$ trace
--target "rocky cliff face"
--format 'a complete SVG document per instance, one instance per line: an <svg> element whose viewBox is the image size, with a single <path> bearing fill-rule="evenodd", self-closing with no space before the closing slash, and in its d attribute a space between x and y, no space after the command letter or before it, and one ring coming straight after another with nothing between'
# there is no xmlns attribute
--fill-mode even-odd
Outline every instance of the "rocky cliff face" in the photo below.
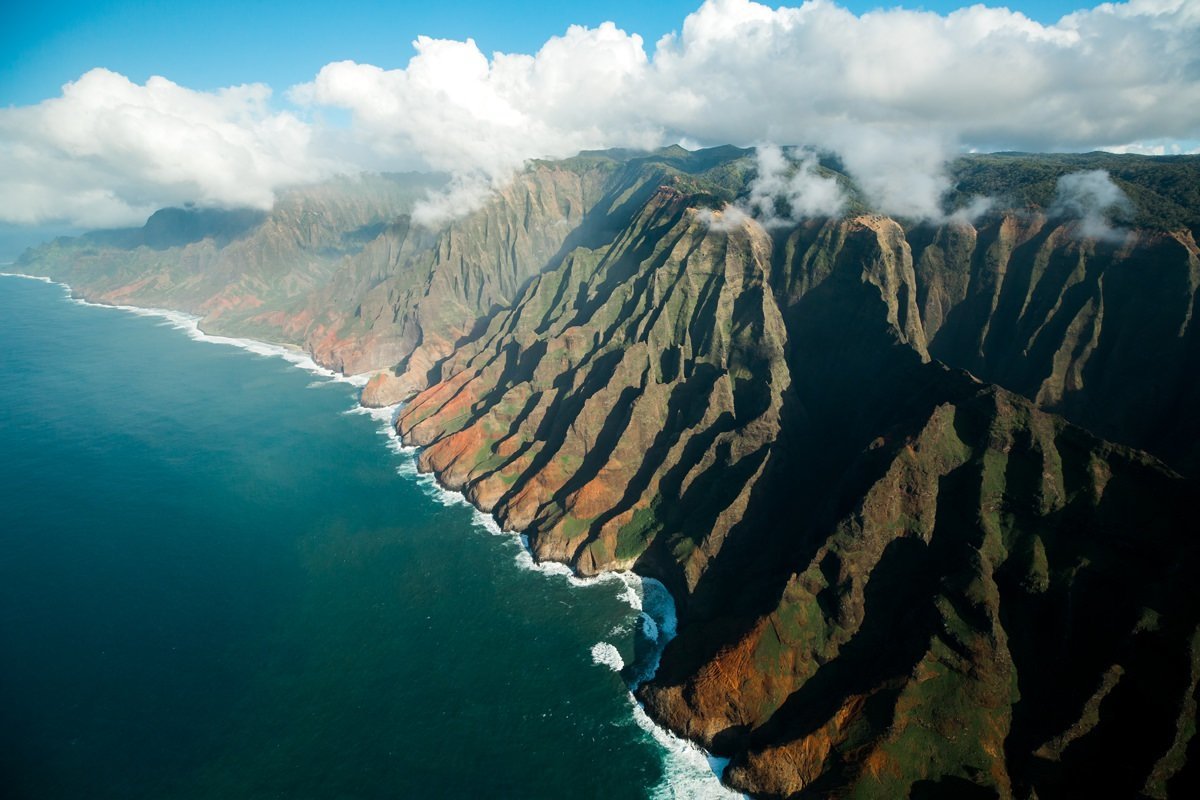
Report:
<svg viewBox="0 0 1200 800"><path fill-rule="evenodd" d="M1195 320L1200 294L1200 253L1190 230L1160 231L1130 230L1107 240L1078 238L1076 226L1035 213L1006 215L975 228L965 225L914 231L913 240L921 315L932 356L1018 392L1100 434L1156 452L1191 473L1200 468L1200 430L1190 409L1200 408L1200 327Z"/></svg>
<svg viewBox="0 0 1200 800"><path fill-rule="evenodd" d="M27 260L99 298L170 305L186 297L214 325L302 344L325 363L351 372L389 366L366 387L365 403L407 401L397 423L406 440L423 445L419 463L512 529L527 532L536 557L567 562L583 573L630 568L662 579L677 598L681 624L656 677L638 692L655 718L732 760L726 781L762 797L1186 796L1200 781L1194 733L1200 664L1197 528L1188 503L1198 489L1200 336L1193 321L1200 291L1200 203L1187 180L1200 160L1152 161L1104 156L980 157L956 164L960 193L994 190L1010 201L975 223L913 224L863 212L772 230L719 210L748 186L752 163L734 147L689 154L677 147L653 154L605 153L534 165L480 210L435 233L414 228L401 208L382 223L359 210L326 230L278 210L243 233L232 220L187 245L142 234L126 264L111 242L59 243ZM1094 165L1100 159L1137 203L1136 226L1097 241L1046 211L1057 174ZM317 253L353 223L356 238L331 260L280 268L288 253ZM267 241L293 243L266 258Z"/></svg>
<svg viewBox="0 0 1200 800"><path fill-rule="evenodd" d="M661 187L609 246L571 252L559 269L541 276L476 340L439 367L445 378L409 402L399 422L404 437L426 445L421 463L490 511L509 529L528 531L537 557L568 561L584 572L633 566L659 532L663 502L696 509L696 528L684 524L676 544L684 572L698 578L709 555L739 519L779 430L787 373L784 361L786 334L770 286L770 241L752 226L736 236L712 235L678 191ZM702 502L679 504L689 493Z"/></svg>
<svg viewBox="0 0 1200 800"><path fill-rule="evenodd" d="M899 797L941 790L946 797L983 796L1166 796L1185 765L1200 667L1200 611L1192 582L1198 563L1194 531L1180 530L1193 489L1143 454L1106 444L996 387L962 388L954 400L938 404L920 426L878 441L849 470L863 482L842 498L850 507L837 521L810 532L793 524L793 566L765 614L714 619L730 632L714 642L694 627L680 636L658 677L641 692L650 707L673 727L735 757L726 779L760 796Z"/></svg>
<svg viewBox="0 0 1200 800"><path fill-rule="evenodd" d="M509 305L522 285L553 262L570 235L578 235L585 214L603 198L606 184L617 164L607 159L581 159L569 165L536 164L495 195L479 211L457 221L436 235L415 228L404 218L371 244L324 290L310 297L295 324L302 325L306 343L323 361L352 372L403 364L399 372L410 373L404 382L381 377L372 388L368 399L385 406L423 385L423 372L454 350L455 343L473 331L478 321Z"/></svg>
<svg viewBox="0 0 1200 800"><path fill-rule="evenodd" d="M808 224L773 236L751 221L724 233L699 220L696 195L665 184L611 243L570 252L560 267L542 274L480 334L438 365L435 382L405 405L398 424L405 437L424 446L420 462L510 528L525 530L537 557L569 562L583 573L630 567L663 579L681 602L681 630L641 697L658 720L734 759L726 779L761 796L1072 796L1117 787L1131 795L1160 796L1195 779L1183 766L1195 719L1200 611L1187 586L1198 565L1186 499L1197 488L1153 457L1108 443L1038 407L1054 408L1091 425L1103 413L1113 436L1151 446L1183 467L1196 444L1179 409L1194 388L1195 249L1189 232L1131 231L1119 244L1080 239L1071 223L1024 210L930 229L870 215ZM1157 392L1137 383L1148 359L1164 361ZM1143 419L1183 433L1139 440ZM971 372L1028 395L982 384ZM1156 280L1135 279L1153 264Z"/></svg>

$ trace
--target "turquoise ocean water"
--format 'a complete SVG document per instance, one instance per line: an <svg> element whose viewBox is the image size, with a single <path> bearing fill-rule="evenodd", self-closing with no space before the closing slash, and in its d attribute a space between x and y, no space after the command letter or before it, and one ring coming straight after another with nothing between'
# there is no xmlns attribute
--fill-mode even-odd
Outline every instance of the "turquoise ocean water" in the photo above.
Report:
<svg viewBox="0 0 1200 800"><path fill-rule="evenodd" d="M533 569L515 537L490 531L476 512L414 472L413 456L388 437L379 417L356 412L356 387L307 372L283 360L189 337L184 324L71 302L60 285L0 276L0 782L7 798L88 798L691 797L723 794L699 753L657 734L631 702L626 682L653 659L653 638L671 618L655 591L627 577L587 583Z"/></svg>

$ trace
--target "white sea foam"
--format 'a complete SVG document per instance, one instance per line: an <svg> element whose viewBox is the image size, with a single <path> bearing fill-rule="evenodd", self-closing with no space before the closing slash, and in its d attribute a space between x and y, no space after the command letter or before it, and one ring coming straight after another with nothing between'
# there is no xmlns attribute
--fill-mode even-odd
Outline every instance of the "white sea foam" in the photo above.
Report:
<svg viewBox="0 0 1200 800"><path fill-rule="evenodd" d="M66 287L65 285L57 282L47 277L30 275L21 273L0 272L0 277L14 277L37 281L49 284L55 284Z"/></svg>
<svg viewBox="0 0 1200 800"><path fill-rule="evenodd" d="M652 791L652 797L663 800L716 800L745 797L723 785L714 778L723 772L728 763L728 759L716 758L689 741L680 738L655 724L631 693L629 697L633 718L637 725L654 739L668 755L665 761L665 774L662 780Z"/></svg>
<svg viewBox="0 0 1200 800"><path fill-rule="evenodd" d="M522 533L518 537L521 547L515 558L517 565L523 569L563 578L571 585L577 587L591 586L608 583L621 583L620 598L637 611L642 610L642 578L631 572L604 571L594 576L581 577L568 565L552 561L537 561L532 552L528 537Z"/></svg>
<svg viewBox="0 0 1200 800"><path fill-rule="evenodd" d="M359 404L355 405L342 413L368 416L375 420L388 426L388 430L395 436L395 430L393 426L401 404L396 404L383 407L369 407Z"/></svg>
<svg viewBox="0 0 1200 800"><path fill-rule="evenodd" d="M726 787L718 780L729 760L713 756L698 746L654 724L632 692L657 672L663 650L677 632L677 617L673 597L660 581L628 571L607 571L591 577L579 577L569 566L554 561L535 561L527 535L519 533L515 538L520 545L514 561L519 567L567 582L576 587L613 583L621 585L618 596L638 613L642 636L651 644L649 652L636 664L627 665L615 645L601 641L590 648L593 662L607 666L625 677L630 690L627 694L633 722L648 734L664 750L664 778L652 791L652 796L666 800L725 800L745 797ZM469 505L461 493L443 487L427 472L417 479L436 492L435 498L448 506L455 501ZM506 535L492 516L475 509L473 520L477 526L493 534Z"/></svg>
<svg viewBox="0 0 1200 800"><path fill-rule="evenodd" d="M475 525L488 532L494 535L506 535L506 532L502 529L493 516L475 508L473 515L473 521Z"/></svg>
<svg viewBox="0 0 1200 800"><path fill-rule="evenodd" d="M195 341L233 346L264 357L277 357L326 380L345 383L360 387L365 385L371 377L370 373L345 375L317 364L310 356L297 348L246 338L225 336L206 333L199 328L200 317L171 309L115 304L96 303L72 295L68 284L40 276L33 276L16 273L0 273L0 275L30 279L60 286L67 292L69 301L82 306L120 310L138 316L160 318L168 326L183 332Z"/></svg>
<svg viewBox="0 0 1200 800"><path fill-rule="evenodd" d="M621 599L636 611L643 611L644 605L644 587L641 578L634 573L626 571L614 573L622 583L624 588L620 595Z"/></svg>
<svg viewBox="0 0 1200 800"><path fill-rule="evenodd" d="M386 439L386 448L401 458L395 469L399 475L413 480L424 494L446 505L445 494L432 475L420 474L417 463L419 448L405 444L399 434L396 423L402 404L399 403L383 407L373 408L357 404L342 413L368 416L378 423L378 434Z"/></svg>
<svg viewBox="0 0 1200 800"><path fill-rule="evenodd" d="M632 721L655 741L664 752L664 778L652 791L652 796L664 800L726 800L743 796L723 786L718 779L729 760L714 757L696 745L655 725L631 691L652 677L658 669L663 649L676 632L677 620L674 600L662 582L630 572L604 572L592 577L579 577L569 566L556 562L534 560L527 535L518 534L512 538L519 544L514 561L519 567L567 582L576 587L615 584L619 585L618 597L637 612L642 636L652 647L638 664L627 665L617 648L609 642L597 642L591 649L592 661L625 676L629 689L627 695ZM404 445L396 430L395 421L400 406L383 409L354 409L350 413L369 414L381 422L381 433L386 433L406 457L397 471L413 478L429 497L446 506L463 505L473 508L472 521L479 528L491 534L508 536L492 515L474 508L460 492L443 487L431 473L417 473L416 461L417 448ZM628 629L618 624L610 635L626 633Z"/></svg>
<svg viewBox="0 0 1200 800"><path fill-rule="evenodd" d="M598 642L591 649L592 658L594 663L600 665L607 666L614 672L620 673L624 669L625 665L623 658L617 648L613 645L607 642Z"/></svg>
<svg viewBox="0 0 1200 800"><path fill-rule="evenodd" d="M415 478L415 482L427 497L445 507L452 507L459 506L472 507L469 501L460 493L443 487L432 473L418 473Z"/></svg>
<svg viewBox="0 0 1200 800"><path fill-rule="evenodd" d="M597 643L591 650L593 661L609 666L625 675L630 690L627 696L634 722L652 737L665 753L665 774L661 783L653 789L652 796L665 800L739 798L744 796L725 787L719 779L729 760L713 756L698 746L655 724L633 694L633 690L651 678L658 670L663 650L677 632L677 616L673 597L660 581L630 572L604 572L594 577L580 578L566 564L534 561L527 536L521 534L518 538L522 546L515 560L521 567L551 576L564 577L571 585L580 586L616 582L622 585L618 596L638 612L642 635L651 645L650 651L637 663L628 666L614 646L606 642Z"/></svg>
<svg viewBox="0 0 1200 800"><path fill-rule="evenodd" d="M653 646L627 677L631 689L627 697L634 722L654 739L667 755L664 760L665 774L659 785L654 788L651 796L665 800L739 798L744 796L720 784L719 779L728 763L728 759L714 757L696 744L681 738L654 723L632 692L657 672L664 648L676 634L677 618L673 597L662 583L652 578L643 578L630 573L622 573L638 581L639 615L642 636Z"/></svg>

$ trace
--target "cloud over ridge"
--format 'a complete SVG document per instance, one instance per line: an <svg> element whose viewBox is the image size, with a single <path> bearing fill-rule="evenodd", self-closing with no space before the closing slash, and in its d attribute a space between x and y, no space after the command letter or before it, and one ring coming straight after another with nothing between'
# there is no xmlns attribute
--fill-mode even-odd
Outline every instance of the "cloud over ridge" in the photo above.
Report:
<svg viewBox="0 0 1200 800"><path fill-rule="evenodd" d="M286 92L296 111L277 111L265 86L247 86L201 94L157 78L140 87L112 73L94 71L64 88L64 96L25 108L0 109L0 194L0 219L26 222L58 217L95 221L133 215L150 206L190 199L211 204L267 205L276 188L346 168L435 168L457 175L454 202L439 198L425 208L429 225L475 202L530 157L564 157L580 150L616 146L652 147L674 142L751 145L782 141L836 152L869 199L885 212L911 216L940 215L945 158L964 149L1050 150L1192 148L1200 138L1200 74L1194 54L1200 35L1200 1L1138 0L1080 11L1048 26L1006 9L976 5L947 14L889 8L856 15L828 0L775 9L745 0L708 0L652 47L609 22L592 29L574 25L532 54L484 54L474 43L419 37L408 65L396 70L348 61L327 64L313 79ZM348 111L352 124L340 131L319 121L326 107Z"/></svg>
<svg viewBox="0 0 1200 800"><path fill-rule="evenodd" d="M260 84L233 87L213 92L196 92L157 76L141 86L114 72L97 67L63 88L62 96L29 107L0 109L0 221L30 224L62 218L88 226L108 226L139 222L161 205L195 202L205 205L265 207L272 203L274 187L321 178L339 169L332 160L315 155L310 146L313 130L295 115L270 109L270 88Z"/></svg>
<svg viewBox="0 0 1200 800"><path fill-rule="evenodd" d="M750 183L748 196L716 213L709 210L702 210L700 218L716 231L731 231L741 226L747 218L752 218L765 228L789 227L806 218L836 216L846 207L848 200L844 189L835 177L820 174L817 155L810 150L795 148L789 153L772 143L757 146L755 154L755 176Z"/></svg>
<svg viewBox="0 0 1200 800"><path fill-rule="evenodd" d="M1071 173L1059 177L1056 183L1056 193L1048 212L1050 216L1060 216L1077 219L1077 234L1085 238L1116 240L1122 238L1121 232L1110 225L1109 217L1129 217L1133 212L1133 203L1105 170L1089 170Z"/></svg>

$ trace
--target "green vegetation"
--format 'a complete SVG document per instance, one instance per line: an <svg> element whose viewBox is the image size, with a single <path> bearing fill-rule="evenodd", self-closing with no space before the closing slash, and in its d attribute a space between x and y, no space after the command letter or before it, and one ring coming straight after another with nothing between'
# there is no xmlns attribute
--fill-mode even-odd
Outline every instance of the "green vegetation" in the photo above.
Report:
<svg viewBox="0 0 1200 800"><path fill-rule="evenodd" d="M1087 170L1107 170L1117 185L1131 198L1135 208L1134 216L1128 222L1142 228L1157 230L1200 229L1200 156L1157 156L1123 155L1096 152L1084 154L1032 154L1008 153L963 156L953 162L950 171L954 186L948 198L951 208L965 205L973 197L979 195L998 199L1002 207L1019 209L1029 205L1045 209L1050 207L1054 199L1058 178L1069 173Z"/></svg>
<svg viewBox="0 0 1200 800"><path fill-rule="evenodd" d="M656 514L657 504L657 498L650 506L638 508L634 513L631 520L620 528L617 533L614 554L616 559L623 561L637 557L644 551L651 540L662 529Z"/></svg>
<svg viewBox="0 0 1200 800"><path fill-rule="evenodd" d="M985 215L974 229L852 217L868 207L837 161L823 156L820 169L851 193L848 217L762 232L713 230L693 211L745 198L755 171L751 152L727 147L689 153L673 146L655 152L607 151L533 165L479 210L435 233L409 229L402 191L385 207L345 204L336 190L299 195L258 222L164 216L146 230L56 242L30 255L30 262L101 297L201 310L221 329L300 343L334 366L383 364L418 394L402 411L399 425L427 464L529 535L535 551L572 559L585 572L634 563L666 584L680 603L679 637L664 653L660 678L639 690L655 719L735 759L730 774L740 788L765 795L901 797L968 786L1024 796L1129 796L1168 793L1189 776L1195 712L1178 706L1195 695L1197 631L1195 481L1048 413L1046 407L1108 439L1150 449L1185 474L1197 474L1200 394L1195 261L1186 239L1146 233L1191 228L1200 220L1200 159L1094 155L967 155L952 163L954 205L985 194L1009 209L1047 208L1064 173L1105 168L1134 201L1139 232L1126 247L1071 238L1027 214ZM1100 677L1116 662L1126 675L1089 706ZM1036 750L1065 731L1075 732L1054 760ZM1130 765L1100 775L1093 764Z"/></svg>
<svg viewBox="0 0 1200 800"><path fill-rule="evenodd" d="M587 531L593 521L592 519L581 519L567 513L561 520L560 525L563 535L569 539L574 539Z"/></svg>

